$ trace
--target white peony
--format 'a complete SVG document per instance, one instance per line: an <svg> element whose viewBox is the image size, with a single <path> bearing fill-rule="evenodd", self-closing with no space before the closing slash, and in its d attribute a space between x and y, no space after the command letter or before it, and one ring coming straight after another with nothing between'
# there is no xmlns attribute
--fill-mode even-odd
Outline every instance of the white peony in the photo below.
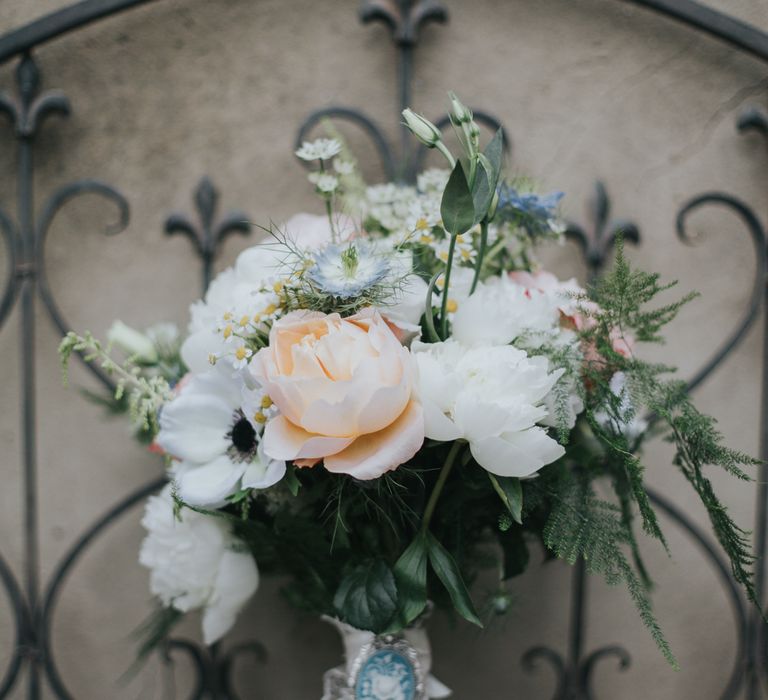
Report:
<svg viewBox="0 0 768 700"><path fill-rule="evenodd" d="M203 609L202 626L204 640L207 645L216 642L232 627L240 610L257 589L259 581L258 571L252 555L244 550L244 544L233 536L223 519L205 515L183 508L179 519L175 517L171 486L167 485L160 494L148 498L142 523L147 532L140 551L139 562L150 570L150 589L164 604L182 612Z"/></svg>
<svg viewBox="0 0 768 700"><path fill-rule="evenodd" d="M474 294L459 304L452 323L453 337L464 345L504 345L519 340L529 347L535 347L548 340L552 342L560 333L558 300L543 294L532 294L506 277L502 276L489 279L478 286Z"/></svg>
<svg viewBox="0 0 768 700"><path fill-rule="evenodd" d="M441 441L467 439L474 459L488 471L501 476L526 477L562 456L565 449L537 425L549 415L545 400L562 373L562 368L551 372L545 357L528 357L525 352L509 345L467 347L449 338L446 342L430 344L415 342L412 347L419 371L418 393L424 409L426 428L426 437Z"/></svg>
<svg viewBox="0 0 768 700"><path fill-rule="evenodd" d="M160 428L156 441L167 453L180 460L171 468L182 500L196 506L217 507L224 504L227 497L241 488L268 488L282 479L286 470L285 462L271 459L264 454L261 441L262 426L275 411L274 407L264 408L259 416L256 412L264 395L257 390L245 386L240 375L233 375L216 367L204 374L193 376L184 386L178 396L163 407L159 418Z"/></svg>

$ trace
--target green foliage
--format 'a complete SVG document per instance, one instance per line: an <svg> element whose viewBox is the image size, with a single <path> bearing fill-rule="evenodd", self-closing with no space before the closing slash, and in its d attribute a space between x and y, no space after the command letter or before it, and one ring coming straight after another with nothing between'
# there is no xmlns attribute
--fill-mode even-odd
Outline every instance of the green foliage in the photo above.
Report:
<svg viewBox="0 0 768 700"><path fill-rule="evenodd" d="M460 615L470 622L479 626L483 626L477 615L469 593L454 558L450 554L431 533L426 532L428 558L432 569L445 587L449 594L455 608Z"/></svg>
<svg viewBox="0 0 768 700"><path fill-rule="evenodd" d="M655 618L647 593L647 589L630 564L623 551L631 536L622 520L620 510L614 505L596 498L588 479L575 475L563 478L559 490L551 493L554 505L543 534L545 544L560 558L573 565L580 559L584 562L588 572L602 575L608 584L615 585L622 582L626 585L642 619L662 653L670 664L677 669L677 662Z"/></svg>
<svg viewBox="0 0 768 700"><path fill-rule="evenodd" d="M461 161L458 161L451 174L443 194L441 206L441 213L444 229L454 236L464 233L470 229L475 223L475 213L473 197Z"/></svg>
<svg viewBox="0 0 768 700"><path fill-rule="evenodd" d="M394 573L397 581L400 613L400 624L404 627L417 618L426 607L427 599L427 574L428 544L426 534L420 531L416 537L399 558L394 568Z"/></svg>
<svg viewBox="0 0 768 700"><path fill-rule="evenodd" d="M355 567L342 579L334 598L334 606L341 619L359 629L364 629L382 633L391 621L397 609L397 589L392 572L383 560L377 559Z"/></svg>
<svg viewBox="0 0 768 700"><path fill-rule="evenodd" d="M499 495L502 501L507 508L515 523L522 524L523 493L520 479L512 477L501 477L488 472L488 476L495 490Z"/></svg>

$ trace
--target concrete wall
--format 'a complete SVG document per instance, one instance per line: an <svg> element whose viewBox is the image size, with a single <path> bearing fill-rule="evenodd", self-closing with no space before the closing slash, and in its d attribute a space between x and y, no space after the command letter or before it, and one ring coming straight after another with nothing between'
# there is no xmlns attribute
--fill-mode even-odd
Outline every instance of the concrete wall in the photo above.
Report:
<svg viewBox="0 0 768 700"><path fill-rule="evenodd" d="M41 48L37 55L47 87L64 89L73 103L73 116L48 122L37 144L37 205L61 183L83 177L99 177L123 190L133 205L129 230L109 241L99 234L114 212L93 197L74 203L55 221L48 249L49 280L73 327L103 334L115 316L140 327L165 318L184 324L187 306L198 292L198 271L187 241L162 237L162 221L171 209L191 210L191 193L201 175L210 174L222 191L223 206L244 208L257 223L319 208L291 151L295 128L311 109L337 103L365 108L397 138L394 50L383 27L360 27L354 0L163 0L93 26ZM674 325L665 355L690 375L734 323L748 296L753 265L749 239L732 215L713 209L694 218L701 245L686 248L673 235L675 212L686 199L706 189L731 191L766 216L766 154L760 137L737 135L733 122L743 105L765 105L766 66L693 31L621 2L605 0L446 0L452 15L450 26L427 28L417 55L414 107L432 116L443 112L446 89L457 89L469 104L497 113L513 136L513 171L533 175L547 187L566 190L565 213L582 221L595 178L606 180L616 215L632 219L642 227L643 245L631 255L638 263L703 294ZM683 668L677 674L667 667L639 621L625 591L595 582L590 594L587 649L620 642L632 653L632 668L620 673L609 660L595 673L595 697L633 699L715 698L730 672L735 640L728 603L708 565L674 525L664 519L674 558L652 545L646 551L658 585L656 610ZM41 310L38 353L42 559L46 576L78 532L125 493L161 473L162 464L133 443L122 420L109 420L76 391L97 386L80 368L73 370L72 389L62 389L55 350L59 339ZM138 508L96 543L69 580L55 622L55 650L63 676L77 699L172 697L166 676L153 664L126 684L116 682L132 660L131 632L150 609L146 572L135 563L141 535ZM566 651L569 580L567 567L534 561L528 574L514 584L519 605L505 622L483 633L437 618L432 622L436 673L461 699L550 698L555 680L547 667L526 675L518 662L525 648L542 643ZM339 660L340 644L331 628L293 612L279 597L278 582L266 581L227 644L256 637L270 650L266 665L243 658L236 671L242 698L316 699L322 672ZM0 550L18 571L22 552L17 313L0 333ZM757 451L760 360L759 327L698 394L701 407L715 415L731 445ZM670 465L667 447L659 443L647 455L648 480L702 521L691 492ZM65 4L57 0L7 0L0 4L0 32ZM742 522L751 523L755 488L713 473L719 490ZM0 206L15 211L14 150L7 130L0 151ZM718 0L717 6L768 29L765 0ZM583 274L572 247L547 254L556 270ZM8 609L0 600L0 659L6 658L13 638ZM247 242L232 239L217 267L229 265ZM12 89L12 65L0 66L0 86ZM179 694L189 683L183 662L176 677ZM197 619L184 632L197 636ZM361 157L370 153L359 138Z"/></svg>

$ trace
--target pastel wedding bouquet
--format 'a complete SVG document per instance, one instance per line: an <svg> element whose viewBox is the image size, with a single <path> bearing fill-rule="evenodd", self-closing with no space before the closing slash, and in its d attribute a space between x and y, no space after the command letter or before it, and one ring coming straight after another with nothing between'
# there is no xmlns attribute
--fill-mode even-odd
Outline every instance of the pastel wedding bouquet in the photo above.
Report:
<svg viewBox="0 0 768 700"><path fill-rule="evenodd" d="M295 155L311 164L309 178L326 210L324 215L297 214L245 252L214 280L203 299L193 304L185 338L165 324L140 332L116 322L105 345L92 336L70 333L60 345L64 366L75 351L106 368L118 381L117 403L129 412L137 434L165 456L169 485L148 501L143 521L147 534L139 555L159 604L152 640L157 641L188 611L201 610L205 643L219 641L258 586L260 573L286 575L285 595L291 604L371 640L407 641L431 606L451 611L479 626L512 607L511 583L540 551L624 584L664 656L676 663L648 602L650 579L639 554L638 530L667 546L643 484L642 444L650 435L662 434L675 445L675 462L708 511L714 533L732 562L733 576L753 595L749 536L732 521L706 474L714 465L747 479L742 467L755 461L724 446L713 419L698 412L670 368L641 360L640 344L662 341L661 331L690 297L660 306L653 297L672 286L631 267L618 240L615 265L588 289L540 268L535 251L545 241L562 241L565 228L558 215L561 193L539 195L526 180L504 178L501 131L482 148L473 113L451 94L450 118L461 152L452 154L435 125L407 109L402 116L417 140L443 154L449 168L424 170L413 185L394 183L366 186L342 140L331 137L304 144ZM448 690L426 675L424 697L444 697ZM471 591L483 570L493 577L492 591ZM355 697L373 697L382 673L373 676Z"/></svg>

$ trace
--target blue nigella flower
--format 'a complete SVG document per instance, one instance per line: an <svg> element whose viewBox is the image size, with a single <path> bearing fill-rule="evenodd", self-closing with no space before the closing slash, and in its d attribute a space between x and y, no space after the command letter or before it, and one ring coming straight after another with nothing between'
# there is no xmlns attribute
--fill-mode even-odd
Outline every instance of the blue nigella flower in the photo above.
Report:
<svg viewBox="0 0 768 700"><path fill-rule="evenodd" d="M305 273L321 292L344 299L359 297L366 291L381 283L390 273L389 260L367 241L354 241L349 243L329 245L315 256L313 266Z"/></svg>
<svg viewBox="0 0 768 700"><path fill-rule="evenodd" d="M557 230L557 209L564 194L563 192L554 192L543 196L533 192L521 192L506 183L500 186L498 191L499 197L497 212L500 219L516 223L524 228L532 236Z"/></svg>

